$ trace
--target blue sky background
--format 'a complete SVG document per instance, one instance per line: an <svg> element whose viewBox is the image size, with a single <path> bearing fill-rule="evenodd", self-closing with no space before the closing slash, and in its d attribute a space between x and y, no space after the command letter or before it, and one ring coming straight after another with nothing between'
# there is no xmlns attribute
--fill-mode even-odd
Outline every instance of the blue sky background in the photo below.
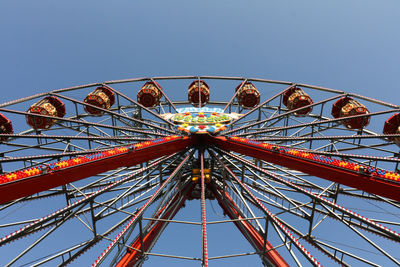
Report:
<svg viewBox="0 0 400 267"><path fill-rule="evenodd" d="M317 85L349 91L399 104L400 18L400 2L396 0L374 1L370 0L336 1L307 0L303 1L252 0L248 1L207 0L201 1L186 0L158 1L50 1L17 1L1 0L0 5L0 64L1 92L0 103L6 101L53 89L95 82L136 77L176 75L216 75L252 77L291 81ZM178 97L179 91L171 91L170 98Z"/></svg>

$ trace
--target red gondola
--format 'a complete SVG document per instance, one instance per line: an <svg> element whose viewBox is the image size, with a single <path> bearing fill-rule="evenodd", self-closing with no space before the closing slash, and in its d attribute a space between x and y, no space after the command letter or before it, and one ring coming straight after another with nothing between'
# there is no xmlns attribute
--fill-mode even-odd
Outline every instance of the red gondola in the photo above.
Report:
<svg viewBox="0 0 400 267"><path fill-rule="evenodd" d="M200 107L202 107L208 103L209 99L209 86L204 81L200 80L195 80L189 85L188 94L188 101L194 106L198 107L199 105L199 91L200 89L201 101Z"/></svg>
<svg viewBox="0 0 400 267"><path fill-rule="evenodd" d="M0 133L3 134L13 134L13 129L11 121L6 117L2 114L0 112ZM4 142L8 140L8 137L1 137L0 140Z"/></svg>
<svg viewBox="0 0 400 267"><path fill-rule="evenodd" d="M400 134L400 113L396 113L387 120L386 120L384 125L383 132L385 134ZM400 146L400 137L394 137L396 138L391 138L396 144Z"/></svg>
<svg viewBox="0 0 400 267"><path fill-rule="evenodd" d="M335 118L351 117L352 116L367 114L369 113L368 109L362 104L350 97L343 97L336 101L333 105L331 114ZM342 122L347 128L352 129L360 129L368 125L370 121L370 117L361 117L357 118L343 120Z"/></svg>
<svg viewBox="0 0 400 267"><path fill-rule="evenodd" d="M109 109L115 102L115 97L113 92L109 89L107 87L101 86L102 87L98 87L92 92L84 99L84 102L104 109ZM100 110L93 107L87 106L85 106L85 110L89 113L93 115L99 116L103 114L104 112Z"/></svg>
<svg viewBox="0 0 400 267"><path fill-rule="evenodd" d="M239 91L237 94L237 99L240 105L245 108L252 108L258 105L260 101L260 94L256 87L250 82L246 82L242 87L243 82L236 87L235 91Z"/></svg>
<svg viewBox="0 0 400 267"><path fill-rule="evenodd" d="M54 96L48 96L37 102L30 107L27 112L34 114L47 115L45 116L57 117L61 118L65 116L65 105L61 100ZM57 120L55 119L26 115L27 124L36 129L47 129L51 127Z"/></svg>
<svg viewBox="0 0 400 267"><path fill-rule="evenodd" d="M137 95L137 99L140 104L146 107L150 108L155 106L158 105L161 98L162 94L158 88L162 89L160 85L156 82L151 81L145 83L140 90Z"/></svg>
<svg viewBox="0 0 400 267"><path fill-rule="evenodd" d="M284 92L283 97L283 104L290 110L292 110L307 106L313 104L313 101L308 94L307 94L300 88L296 87L292 87ZM308 113L312 111L312 107L308 107L295 112L295 115L299 116L303 116L308 114Z"/></svg>

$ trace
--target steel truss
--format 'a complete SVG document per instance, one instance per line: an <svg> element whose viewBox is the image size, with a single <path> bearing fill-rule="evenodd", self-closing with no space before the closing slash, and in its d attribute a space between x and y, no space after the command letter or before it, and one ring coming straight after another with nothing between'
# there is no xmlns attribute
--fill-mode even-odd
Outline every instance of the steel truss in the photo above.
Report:
<svg viewBox="0 0 400 267"><path fill-rule="evenodd" d="M290 82L238 77L200 76L179 76L117 80L59 89L0 104L0 112L12 121L15 133L0 133L0 179L7 178L7 182L0 180L0 264L8 266L68 265L76 260L81 264L128 266L140 266L156 258L212 266L220 261L230 261L257 256L265 266L318 266L335 264L347 266L365 265L380 266L400 265L397 249L400 242L400 198L399 149L394 140L399 134L382 134L384 120L400 110L399 106L344 91ZM230 89L233 95L227 101L212 100L207 105L243 115L218 136L192 136L177 131L175 126L162 115L190 105L187 101L175 101L167 95L179 84L183 89L193 80L206 80L211 88ZM28 129L25 124L25 115L49 118L53 117L26 113L28 107L45 96L56 96L66 104L67 117L57 119L51 128L44 130ZM347 118L332 118L330 111L332 103L344 96L349 96L365 104L371 112L354 117L370 118L371 125L361 129L348 129L341 124ZM192 226L198 233L200 244L194 254L164 252L157 242L162 242L162 234L171 236L169 229L175 225ZM232 249L239 244L225 244L233 253L214 253L213 227L221 225L220 233L232 226L236 227L250 245L239 252ZM294 87L303 88L314 100L311 112L306 116L295 115L298 110L290 110L282 104L283 92ZM263 97L260 104L250 110L240 107L234 88L242 82L253 82ZM159 83L162 98L158 106L149 109L134 100L134 95L147 80ZM97 86L105 86L115 93L115 104L109 109L102 109L83 102L83 98ZM85 105L103 111L103 116L92 116L84 110ZM188 209L196 199L200 203L197 217ZM200 180L192 180L192 168L200 167ZM208 206L218 202L219 206L213 213ZM223 212L227 218L216 219L218 212ZM185 213L196 219L181 219ZM205 169L211 169L211 177L206 177ZM172 235L172 244L177 236Z"/></svg>

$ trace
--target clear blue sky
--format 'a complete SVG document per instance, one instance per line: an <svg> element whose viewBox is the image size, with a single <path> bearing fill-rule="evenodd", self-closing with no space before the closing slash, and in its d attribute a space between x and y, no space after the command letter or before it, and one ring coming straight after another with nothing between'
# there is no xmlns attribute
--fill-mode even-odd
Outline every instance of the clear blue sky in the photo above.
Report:
<svg viewBox="0 0 400 267"><path fill-rule="evenodd" d="M1 0L0 5L0 52L1 102L59 88L94 82L135 77L174 75L217 75L253 77L300 82L350 91L399 104L400 20L400 2L396 0L379 1L365 0L344 1L291 0L210 1L177 0L143 1L122 0L118 1L53 1ZM256 257L254 263L260 263Z"/></svg>

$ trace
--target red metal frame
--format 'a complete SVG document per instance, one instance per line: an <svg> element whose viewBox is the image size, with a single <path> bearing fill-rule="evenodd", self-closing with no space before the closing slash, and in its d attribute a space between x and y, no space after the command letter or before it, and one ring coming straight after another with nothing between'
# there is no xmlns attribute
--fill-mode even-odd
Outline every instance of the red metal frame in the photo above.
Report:
<svg viewBox="0 0 400 267"><path fill-rule="evenodd" d="M264 144L259 142L241 138L212 137L208 136L205 141L227 151L234 151L249 156L260 159L309 174L315 176L365 191L366 192L390 198L400 202L400 182L397 178L398 174L392 174L396 177L391 180L380 177L376 174L363 172L358 167L359 172L337 166L323 163L307 158L295 156L297 150L293 149L294 154L286 153L281 153L277 148L276 151L265 148ZM387 174L392 175L388 171Z"/></svg>
<svg viewBox="0 0 400 267"><path fill-rule="evenodd" d="M233 220L239 219L238 221L234 221L234 223L240 231L252 245L257 251L263 252L263 256L271 263L276 266L282 267L285 266L289 266L280 254L276 251L268 240L266 240L264 245L264 238L255 228L249 221L240 219L244 219L239 212L239 208L235 202L227 192L222 190L217 190L214 186L210 185L209 187L214 194L224 212Z"/></svg>
<svg viewBox="0 0 400 267"><path fill-rule="evenodd" d="M125 149L123 153L85 162L68 167L45 171L35 169L39 175L35 175L0 184L0 204L2 204L19 198L24 197L52 188L95 175L124 166L131 166L164 156L169 155L181 151L194 143L192 138L186 137L175 137L171 139L166 138L153 144L151 142L138 147L137 144L133 150Z"/></svg>

